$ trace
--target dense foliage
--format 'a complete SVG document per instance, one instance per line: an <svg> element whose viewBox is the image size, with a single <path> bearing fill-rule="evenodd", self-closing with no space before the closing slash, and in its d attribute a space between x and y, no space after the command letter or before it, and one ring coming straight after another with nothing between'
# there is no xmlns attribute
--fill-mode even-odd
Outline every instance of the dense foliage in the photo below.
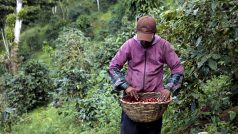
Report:
<svg viewBox="0 0 238 134"><path fill-rule="evenodd" d="M178 98L178 105L172 108L177 109L182 113L177 114L176 118L181 119L173 125L178 132L186 131L192 133L198 132L204 129L208 131L210 126L213 130L212 133L219 131L223 133L233 132L236 130L231 128L232 124L225 122L221 122L218 115L221 111L230 107L231 105L229 97L238 95L233 92L231 94L231 85L237 85L235 83L231 83L231 80L227 80L222 77L219 79L214 78L212 77L224 74L232 78L232 76L236 76L236 68L237 52L235 52L237 45L237 16L236 14L238 10L236 6L237 1L228 1L230 2L203 0L205 1L191 1L184 4L181 8L166 10L165 11L155 10L151 11L151 13L157 16L159 23L158 30L160 34L172 42L180 55L186 71L184 83L182 90ZM226 88L222 86L219 87L221 83L230 85ZM204 127L204 118L206 119L205 123L213 123ZM205 118L202 112L201 109L205 109ZM204 86L205 82L210 86ZM174 133L168 129L168 132ZM217 91L220 87L221 91ZM186 119L182 118L184 117L189 117ZM213 101L214 97L217 100ZM230 129L226 128L230 126Z"/></svg>
<svg viewBox="0 0 238 134"><path fill-rule="evenodd" d="M37 62L29 62L24 68L22 72L15 76L5 76L5 82L3 86L6 91L6 96L8 101L9 107L16 109L18 113L22 113L31 110L36 107L46 103L49 99L49 92L52 91L52 82L49 76L49 72L47 68L43 65Z"/></svg>

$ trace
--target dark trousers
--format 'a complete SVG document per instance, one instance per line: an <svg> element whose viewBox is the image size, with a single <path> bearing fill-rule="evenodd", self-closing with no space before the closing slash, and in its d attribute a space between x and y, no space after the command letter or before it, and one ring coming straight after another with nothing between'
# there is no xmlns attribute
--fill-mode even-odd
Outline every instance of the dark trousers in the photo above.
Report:
<svg viewBox="0 0 238 134"><path fill-rule="evenodd" d="M161 118L158 120L153 122L147 123L140 123L132 121L124 112L122 112L121 123L121 127L120 134L161 134L162 122L162 118Z"/></svg>

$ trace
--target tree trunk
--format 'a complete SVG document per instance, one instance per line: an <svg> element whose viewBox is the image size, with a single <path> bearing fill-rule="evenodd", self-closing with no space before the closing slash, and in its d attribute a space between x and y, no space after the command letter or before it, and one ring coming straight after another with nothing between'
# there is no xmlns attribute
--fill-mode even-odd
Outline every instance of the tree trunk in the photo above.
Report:
<svg viewBox="0 0 238 134"><path fill-rule="evenodd" d="M18 17L17 17L15 25L14 33L15 37L14 41L17 45L19 43L20 37L20 33L22 24L22 20ZM22 8L22 0L16 0L17 4L16 8L17 14L19 13Z"/></svg>
<svg viewBox="0 0 238 134"><path fill-rule="evenodd" d="M101 1L97 0L98 12L100 9L100 2Z"/></svg>
<svg viewBox="0 0 238 134"><path fill-rule="evenodd" d="M18 58L18 50L20 49L18 49L20 38L20 33L22 25L22 21L23 21L21 18L17 17L16 19L14 31L14 43L12 45L10 52L11 57L10 58L10 67L9 67L11 72L14 74L17 72L18 68L19 59ZM16 8L17 14L19 13L22 8L23 3L22 0L16 0Z"/></svg>

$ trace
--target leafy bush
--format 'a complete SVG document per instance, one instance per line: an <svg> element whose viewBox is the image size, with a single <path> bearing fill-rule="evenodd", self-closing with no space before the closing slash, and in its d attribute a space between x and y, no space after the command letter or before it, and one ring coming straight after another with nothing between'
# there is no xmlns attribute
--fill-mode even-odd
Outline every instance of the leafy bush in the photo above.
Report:
<svg viewBox="0 0 238 134"><path fill-rule="evenodd" d="M69 27L68 28L64 28L64 29L54 43L55 45L56 43L56 48L54 60L58 67L62 70L72 69L77 68L83 68L81 69L86 70L88 69L87 62L84 61L84 50L88 44L88 40L80 30Z"/></svg>
<svg viewBox="0 0 238 134"><path fill-rule="evenodd" d="M43 27L41 26L36 26L31 28L30 28L23 32L21 36L21 41L22 43L21 48L22 48L21 50L25 51L27 50L31 52L33 49L33 51L37 51L41 50L43 46L43 42L46 41L46 37L45 35L48 28L48 26Z"/></svg>
<svg viewBox="0 0 238 134"><path fill-rule="evenodd" d="M92 29L90 21L91 23L91 19L86 15L81 15L77 18L76 23L77 27L85 33L85 35L88 35L86 36L92 37Z"/></svg>
<svg viewBox="0 0 238 134"><path fill-rule="evenodd" d="M80 120L82 126L82 130L86 132L94 131L98 133L107 134L114 133L118 133L119 129L120 120L121 110L118 103L117 102L112 96L110 93L99 93L87 99L80 100L79 103L79 108L77 113L76 114L76 118L77 116Z"/></svg>
<svg viewBox="0 0 238 134"><path fill-rule="evenodd" d="M57 87L57 88L54 93L54 100L53 105L56 107L69 107L69 105L74 105L75 107L76 103L75 100L81 99L85 97L88 88L87 81L88 77L87 75L87 71L90 70L89 65L88 67L87 63L84 58L85 56L84 50L87 45L88 38L84 37L84 34L79 30L75 29L71 27L67 27L62 31L57 39L54 43L57 44L55 54L54 60L56 64L55 64L57 67L55 83ZM59 109L60 113L69 114L67 108L65 109Z"/></svg>
<svg viewBox="0 0 238 134"><path fill-rule="evenodd" d="M149 11L154 8L156 9L160 6L161 2L157 0L153 0L149 1L145 0L128 0L130 1L125 1L126 5L127 3L127 7L129 10L127 12L129 19L129 20L133 21L135 20L137 15L146 14L148 14Z"/></svg>
<svg viewBox="0 0 238 134"><path fill-rule="evenodd" d="M73 70L63 70L60 72L56 72L59 73L59 77L55 80L55 83L57 88L55 92L54 93L54 102L53 102L55 107L59 107L66 104L70 103L76 99L82 98L86 96L87 88L87 77L86 73L82 70L75 69Z"/></svg>
<svg viewBox="0 0 238 134"><path fill-rule="evenodd" d="M21 114L30 110L38 106L45 104L49 101L50 97L49 95L49 91L52 91L53 85L51 84L53 84L49 76L49 72L46 66L38 62L30 62L24 67L23 71L18 74L14 76L9 75L5 77L5 82L3 86L6 91L6 97L8 101L9 105L8 106L12 108L16 108L18 114Z"/></svg>
<svg viewBox="0 0 238 134"><path fill-rule="evenodd" d="M231 82L228 76L220 76L217 78L212 78L211 80L207 80L207 84L202 86L201 89L202 95L198 97L199 101L199 106L202 111L202 108L208 108L204 111L206 112L210 112L211 115L215 115L225 109L230 107L230 105L231 105L229 100L230 92L228 87ZM203 110L202 112L204 112ZM214 99L215 98L217 99Z"/></svg>
<svg viewBox="0 0 238 134"><path fill-rule="evenodd" d="M114 14L109 21L108 26L109 24L109 33L111 33L111 34L115 33L119 30L120 30L121 27L123 23L122 20L123 22L123 18L125 14L126 8L124 1L119 1L118 7L117 5L116 8L112 10L112 14Z"/></svg>
<svg viewBox="0 0 238 134"><path fill-rule="evenodd" d="M223 74L221 73L230 74L231 71L235 73L237 66L230 66L237 62L237 45L234 44L237 40L237 34L238 34L235 20L237 20L237 16L236 13L238 10L236 7L237 1L233 0L229 0L229 2L219 1L203 0L205 1L192 1L186 2L183 6L176 9L171 9L164 12L155 9L156 12L154 16L157 16L159 25L158 30L159 33L164 36L175 45L175 47L179 49L182 58L186 69L188 78L192 81L196 79L206 80L209 79L209 76Z"/></svg>
<svg viewBox="0 0 238 134"><path fill-rule="evenodd" d="M105 129L104 133L113 133L118 132L119 128L119 118L121 110L117 102L110 93L111 89L111 82L108 75L106 71L105 71L108 66L110 60L120 46L127 39L131 36L133 30L129 29L126 29L130 32L124 32L115 37L111 36L107 38L104 42L90 42L89 38L85 38L83 33L76 29L68 27L63 30L58 38L54 43L57 44L56 51L55 62L60 71L57 72L57 76L56 82L57 88L54 94L54 100L53 105L58 108L58 113L67 116L75 116L82 125L82 129L85 133L90 132L103 132L99 129ZM116 109L111 110L112 107Z"/></svg>
<svg viewBox="0 0 238 134"><path fill-rule="evenodd" d="M231 102L229 101L230 95L230 88L220 88L229 85L234 85L235 82L231 84L231 80L227 79L227 77L214 77L224 74L231 78L232 74L237 74L237 51L236 53L237 46L235 43L237 39L237 28L236 24L237 16L237 9L236 7L237 1L233 0L225 1L218 1L205 0L201 1L190 1L183 3L183 5L164 11L161 9L155 9L151 12L157 18L158 24L158 33L172 43L180 57L185 69L185 80L180 93L177 97L176 105L170 109L172 117L170 120L177 118L173 125L167 125L164 131L173 133L168 129L178 130L177 132L193 131L195 133L200 131L197 130L206 130L210 129L225 133L224 128L230 125L231 126L227 128L228 132L232 131L234 126L228 122L222 122L218 117L218 113L225 109L231 107ZM203 85L207 81L206 86ZM209 112L201 112L205 110ZM237 81L235 77L234 81Z"/></svg>
<svg viewBox="0 0 238 134"><path fill-rule="evenodd" d="M89 49L85 49L84 53L86 54L85 59L88 64L94 68L91 69L96 70L100 69L99 68L102 70L106 70L109 65L110 60L111 60L118 50L123 43L128 39L133 36L134 30L134 28L132 24L130 23L131 24L126 24L127 27L126 27L114 35L110 35L101 42L102 41L91 42L93 43L89 46L86 47ZM95 53L92 53L93 52Z"/></svg>
<svg viewBox="0 0 238 134"><path fill-rule="evenodd" d="M69 23L68 21L60 19L54 16L52 18L52 22L50 23L53 23L49 25L47 30L46 31L46 35L45 35L48 40L48 41L53 42L56 40L59 35L60 32L63 28L64 27ZM53 47L55 47L53 44L52 42Z"/></svg>
<svg viewBox="0 0 238 134"><path fill-rule="evenodd" d="M86 132L91 132L93 127L95 129L92 130L98 133L114 133L118 132L119 128L120 121L121 109L119 105L117 100L115 99L111 93L112 86L111 85L110 80L106 71L100 71L97 76L96 74L92 75L92 76L89 81L89 90L86 97L82 99L79 99L76 104L76 111L77 109L76 117L83 123L82 125L82 129Z"/></svg>
<svg viewBox="0 0 238 134"><path fill-rule="evenodd" d="M112 88L110 82L108 75L106 71L102 71L94 74L90 74L89 77L85 77L85 73L81 71L68 71L68 74L64 74L64 79L58 80L57 85L59 86L54 95L54 99L53 106L58 107L58 113L64 116L74 116L79 122L81 127L81 131L85 132L85 133L94 131L97 132L101 132L103 127L108 130L103 133L113 133L118 132L119 128L119 118L121 110L116 100L112 96L110 92ZM83 93L83 96L79 95ZM75 92L70 92L73 90Z"/></svg>
<svg viewBox="0 0 238 134"><path fill-rule="evenodd" d="M231 122L223 122L219 117L219 115L222 111L230 106L229 95L230 97L230 91L229 86L231 82L228 76L219 76L219 77L215 77L210 80L209 81L208 79L206 83L201 83L200 88L199 90L193 91L195 92L190 94L196 98L198 102L195 102L199 105L195 106L196 107L189 105L185 106L184 102L186 102L190 95L185 95L183 94L187 91L180 91L182 92L174 102L174 103L169 109L165 116L166 118L164 122L164 123L168 124L163 128L164 133L187 132L196 131L197 133L199 132L207 129L207 126L216 124L216 127L217 131L215 132L224 132L224 125L227 125ZM231 125L229 132L233 132L232 125L233 124L229 124Z"/></svg>

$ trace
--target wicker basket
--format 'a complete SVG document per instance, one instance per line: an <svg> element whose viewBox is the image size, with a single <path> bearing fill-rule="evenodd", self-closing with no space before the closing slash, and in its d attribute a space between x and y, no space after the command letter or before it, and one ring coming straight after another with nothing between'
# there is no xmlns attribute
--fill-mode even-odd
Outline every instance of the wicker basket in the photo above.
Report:
<svg viewBox="0 0 238 134"><path fill-rule="evenodd" d="M165 102L128 102L123 100L123 98L120 99L120 101L123 111L127 114L130 119L136 122L150 122L155 121L161 118L161 117L167 108L168 104L172 101L172 97L169 98L171 99ZM150 92L146 93L139 93L139 97L146 98L153 98L151 97L157 98L161 95L160 94L159 92ZM127 97L126 95L125 97Z"/></svg>

